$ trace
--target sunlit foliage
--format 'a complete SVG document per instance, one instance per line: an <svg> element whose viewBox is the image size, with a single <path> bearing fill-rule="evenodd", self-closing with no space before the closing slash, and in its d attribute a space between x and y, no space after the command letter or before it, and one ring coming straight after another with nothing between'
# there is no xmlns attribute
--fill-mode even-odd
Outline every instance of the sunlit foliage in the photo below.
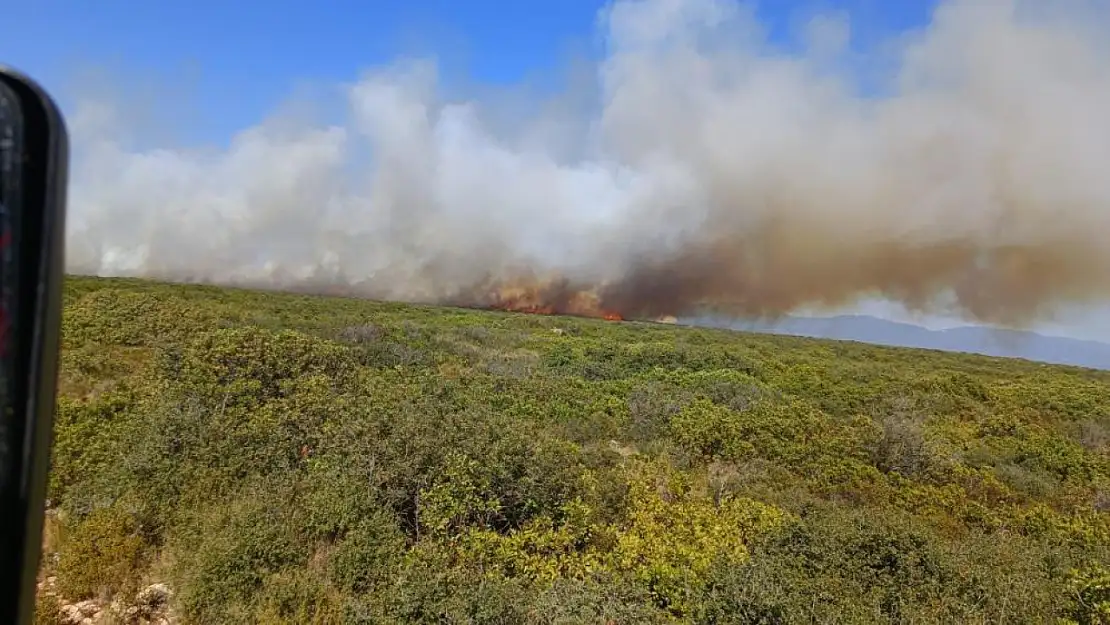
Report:
<svg viewBox="0 0 1110 625"><path fill-rule="evenodd" d="M66 288L62 366L50 503L60 527L45 566L69 599L113 595L156 580L173 586L175 609L189 623L659 623L1110 622L1110 373L972 356L666 326L483 312L120 280L70 278Z"/></svg>

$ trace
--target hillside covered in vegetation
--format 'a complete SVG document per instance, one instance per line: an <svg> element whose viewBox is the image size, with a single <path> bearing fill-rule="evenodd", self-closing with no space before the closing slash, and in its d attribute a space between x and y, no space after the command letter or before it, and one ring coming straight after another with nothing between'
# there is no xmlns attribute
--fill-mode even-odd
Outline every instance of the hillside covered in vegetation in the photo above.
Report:
<svg viewBox="0 0 1110 625"><path fill-rule="evenodd" d="M123 598L156 581L173 590L173 609L182 623L799 623L1110 622L1110 373L980 357L704 329L426 307L121 280L71 278L67 281L60 394L43 571L66 600ZM50 623L58 600L43 597L39 620Z"/></svg>

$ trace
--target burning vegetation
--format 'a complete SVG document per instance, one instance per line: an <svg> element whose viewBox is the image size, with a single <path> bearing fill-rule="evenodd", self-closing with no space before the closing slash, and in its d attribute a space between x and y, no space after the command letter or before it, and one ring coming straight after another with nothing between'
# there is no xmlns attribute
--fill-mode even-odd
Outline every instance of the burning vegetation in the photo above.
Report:
<svg viewBox="0 0 1110 625"><path fill-rule="evenodd" d="M626 318L619 311L603 307L597 288L581 287L573 284L568 280L559 278L546 280L533 279L494 284L457 299L456 303L467 307L546 315L561 315L603 319L611 321L621 321Z"/></svg>
<svg viewBox="0 0 1110 625"><path fill-rule="evenodd" d="M129 113L91 99L93 118L113 121L84 130L74 165L74 219L67 221L67 268L70 274L127 276L564 315L649 320L707 312L739 318L775 318L802 309L844 310L862 299L885 300L911 311L1015 328L1063 318L1110 301L1110 183L1103 166L1110 158L1110 66L1104 34L1110 24L1106 3L953 0L939 3L929 27L882 50L894 56L862 73L836 71L827 45L771 55L736 0L624 0L608 4L602 36L610 43L593 79L520 108L512 123L495 122L507 101L465 98L440 87L434 62L374 68L347 89L351 125L302 125L283 118L243 130L224 152L200 155L191 150L132 151L115 137ZM589 107L562 106L577 101L579 87L600 97ZM306 204L328 207L324 217L305 210Z"/></svg>

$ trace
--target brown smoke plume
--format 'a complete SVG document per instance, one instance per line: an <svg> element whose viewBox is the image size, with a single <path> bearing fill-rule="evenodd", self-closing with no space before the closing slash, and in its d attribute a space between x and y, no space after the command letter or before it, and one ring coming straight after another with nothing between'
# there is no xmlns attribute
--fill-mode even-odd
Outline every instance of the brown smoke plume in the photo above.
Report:
<svg viewBox="0 0 1110 625"><path fill-rule="evenodd" d="M851 25L833 15L810 22L809 46L797 53L774 52L761 38L751 10L730 0L621 0L602 14L608 53L597 69L597 110L583 114L571 105L540 107L531 122L508 129L487 101L450 102L438 96L434 66L411 62L369 73L350 89L350 123L326 128L271 122L243 132L226 152L212 156L181 151L129 152L94 127L77 136L84 154L76 174L69 254L75 271L347 292L372 297L617 318L654 318L710 310L749 316L774 316L805 306L844 306L864 297L887 298L917 311L954 313L982 321L1018 326L1049 317L1061 306L1093 304L1110 298L1110 167L1110 7L1089 0L952 0L940 3L928 28L879 47L892 67L879 91L861 93L858 78L873 73L846 47ZM353 156L364 146L371 155L365 163Z"/></svg>
<svg viewBox="0 0 1110 625"><path fill-rule="evenodd" d="M549 315L563 315L600 318L617 322L625 318L616 308L607 308L595 286L574 284L562 277L541 278L533 276L510 281L496 279L484 285L464 287L457 294L448 298L446 302L459 306Z"/></svg>

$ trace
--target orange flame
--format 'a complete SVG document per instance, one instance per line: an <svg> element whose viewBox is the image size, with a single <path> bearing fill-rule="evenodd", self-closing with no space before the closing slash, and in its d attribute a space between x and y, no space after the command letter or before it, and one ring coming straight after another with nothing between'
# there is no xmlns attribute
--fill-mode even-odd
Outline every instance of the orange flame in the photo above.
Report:
<svg viewBox="0 0 1110 625"><path fill-rule="evenodd" d="M618 311L601 309L598 295L591 289L575 288L563 280L555 279L550 281L530 280L495 285L478 301L471 304L477 307L513 312L548 315L562 315L604 319L611 321L621 321L625 319Z"/></svg>

